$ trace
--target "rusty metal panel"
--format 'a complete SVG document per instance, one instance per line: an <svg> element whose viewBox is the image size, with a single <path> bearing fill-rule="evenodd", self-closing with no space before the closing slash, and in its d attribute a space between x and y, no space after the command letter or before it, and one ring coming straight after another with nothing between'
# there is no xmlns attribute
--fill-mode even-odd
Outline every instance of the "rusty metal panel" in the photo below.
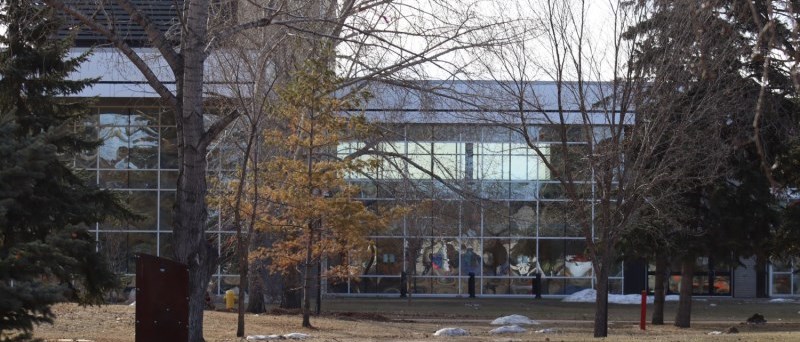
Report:
<svg viewBox="0 0 800 342"><path fill-rule="evenodd" d="M135 341L140 342L165 341L188 341L188 315L189 309L188 266L168 259L146 254L136 254L136 280Z"/></svg>

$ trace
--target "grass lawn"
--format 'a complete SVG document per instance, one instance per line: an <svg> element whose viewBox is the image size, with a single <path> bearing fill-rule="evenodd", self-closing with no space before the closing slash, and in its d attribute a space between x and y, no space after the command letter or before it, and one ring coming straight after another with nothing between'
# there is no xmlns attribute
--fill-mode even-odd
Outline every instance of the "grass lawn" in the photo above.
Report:
<svg viewBox="0 0 800 342"><path fill-rule="evenodd" d="M265 335L298 332L312 335L311 341L425 341L432 340L479 341L598 341L592 337L593 303L564 303L556 299L535 300L526 298L511 299L413 298L410 303L406 299L392 298L328 298L323 303L323 315L311 319L316 329L304 329L300 327L301 317L295 314L247 314L246 319L246 331L248 335ZM635 305L610 305L609 341L800 341L800 302L784 303L770 303L766 300L741 300L727 299L701 299L694 302L692 329L679 329L670 325L650 326L645 332L638 329L639 306ZM36 329L34 336L49 341L70 341L81 339L97 342L135 341L135 307L116 305L83 308L70 304L60 304L53 308L58 317L53 325L42 325ZM244 341L235 337L236 313L207 311L205 316L204 333L206 341L235 342ZM511 314L522 314L542 323L525 327L527 332L511 335L491 335L488 331L495 327L488 324L492 319ZM459 327L469 331L470 337L434 337L433 332L444 327ZM763 314L769 323L762 325L748 325L741 323L754 313ZM667 320L671 321L677 303L668 302L666 313ZM724 331L734 326L740 333L732 334L708 335L713 331ZM550 333L536 333L536 329L553 329Z"/></svg>

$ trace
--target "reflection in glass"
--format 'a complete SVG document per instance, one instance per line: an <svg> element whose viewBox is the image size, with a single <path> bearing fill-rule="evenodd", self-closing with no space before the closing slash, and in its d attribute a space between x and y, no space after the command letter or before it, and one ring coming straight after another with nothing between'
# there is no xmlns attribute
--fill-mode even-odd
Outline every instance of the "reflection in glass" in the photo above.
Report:
<svg viewBox="0 0 800 342"><path fill-rule="evenodd" d="M586 289L592 288L591 279L566 279L565 284L565 290L564 294L568 295Z"/></svg>
<svg viewBox="0 0 800 342"><path fill-rule="evenodd" d="M421 246L417 255L415 266L417 275L449 276L458 274L458 240L453 240L437 239L430 238L419 240Z"/></svg>
<svg viewBox="0 0 800 342"><path fill-rule="evenodd" d="M533 293L533 283L532 285L533 280L532 278L522 279L519 278L511 280L511 293L519 295L529 295Z"/></svg>
<svg viewBox="0 0 800 342"><path fill-rule="evenodd" d="M178 172L174 171L161 171L160 174L161 189L176 189L177 184Z"/></svg>
<svg viewBox="0 0 800 342"><path fill-rule="evenodd" d="M565 235L566 215L567 215L566 204L565 202L540 202L539 231L539 236L544 237L562 237Z"/></svg>
<svg viewBox="0 0 800 342"><path fill-rule="evenodd" d="M361 293L371 293L400 294L400 277L379 277L369 276L367 277L361 277L360 279L352 281L351 290L352 292Z"/></svg>
<svg viewBox="0 0 800 342"><path fill-rule="evenodd" d="M176 128L172 127L161 128L161 135L160 146L161 150L160 159L160 167L163 169L177 169L178 167L177 135Z"/></svg>
<svg viewBox="0 0 800 342"><path fill-rule="evenodd" d="M510 287L511 283L511 279L504 277L491 277L487 278L483 278L482 285L482 294L511 294L511 289Z"/></svg>
<svg viewBox="0 0 800 342"><path fill-rule="evenodd" d="M460 201L439 201L436 205L432 206L432 213L434 221L434 235L439 236L457 236L459 232L460 208Z"/></svg>
<svg viewBox="0 0 800 342"><path fill-rule="evenodd" d="M541 266L536 255L536 240L532 239L523 239L517 240L511 239L510 250L511 254L510 259L512 275L517 276L533 276L537 273L541 272Z"/></svg>
<svg viewBox="0 0 800 342"><path fill-rule="evenodd" d="M790 295L792 287L791 286L791 274L773 274L772 295Z"/></svg>
<svg viewBox="0 0 800 342"><path fill-rule="evenodd" d="M566 275L573 277L588 277L592 275L592 263L586 255L586 244L584 240L576 239L565 241L566 249L565 265L566 269Z"/></svg>
<svg viewBox="0 0 800 342"><path fill-rule="evenodd" d="M462 202L462 208L463 212L462 217L462 233L461 231L462 236L473 237L478 237L481 233L481 210L479 205L475 203L470 201L471 202Z"/></svg>
<svg viewBox="0 0 800 342"><path fill-rule="evenodd" d="M101 168L128 169L153 168L157 167L156 163L157 157L158 139L158 135L156 131L148 127L138 127L134 128L110 126L108 127L101 127L99 134L104 143L98 148L98 153Z"/></svg>
<svg viewBox="0 0 800 342"><path fill-rule="evenodd" d="M102 170L98 172L99 176L99 183L100 187L111 189L125 189L130 188L129 175L129 171L110 171Z"/></svg>
<svg viewBox="0 0 800 342"><path fill-rule="evenodd" d="M173 207L175 199L175 192L171 191L163 192L160 193L159 216L160 231L168 231L172 230L173 216Z"/></svg>
<svg viewBox="0 0 800 342"><path fill-rule="evenodd" d="M399 276L403 270L402 271L403 245L403 239L376 239L375 242L377 248L375 257L376 261L375 270L374 274L381 275L394 275Z"/></svg>
<svg viewBox="0 0 800 342"><path fill-rule="evenodd" d="M484 214L484 236L503 237L509 236L509 211L508 202L483 202L484 208L483 212Z"/></svg>
<svg viewBox="0 0 800 342"><path fill-rule="evenodd" d="M173 235L170 233L160 233L159 236L159 256L172 259L174 256L173 239Z"/></svg>
<svg viewBox="0 0 800 342"><path fill-rule="evenodd" d="M537 217L536 212L536 202L510 202L511 209L510 226L512 236L521 236L532 237L536 236L536 231L535 229Z"/></svg>
<svg viewBox="0 0 800 342"><path fill-rule="evenodd" d="M483 276L507 276L510 272L510 268L508 248L508 240L502 239L485 239L484 242L482 259L483 263Z"/></svg>
<svg viewBox="0 0 800 342"><path fill-rule="evenodd" d="M158 168L158 130L150 127L131 127L129 137L129 164L128 168L135 169L151 169Z"/></svg>
<svg viewBox="0 0 800 342"><path fill-rule="evenodd" d="M158 126L159 115L160 109L149 108L145 109L139 108L133 109L130 118L130 126Z"/></svg>
<svg viewBox="0 0 800 342"><path fill-rule="evenodd" d="M527 200L534 200L537 198L538 194L539 183L533 181L529 182L515 182L510 184L511 195L510 199Z"/></svg>
<svg viewBox="0 0 800 342"><path fill-rule="evenodd" d="M467 276L471 273L477 276L481 275L482 262L480 245L480 241L476 239L463 239L460 248L460 276Z"/></svg>
<svg viewBox="0 0 800 342"><path fill-rule="evenodd" d="M546 276L552 277L555 276L563 276L565 271L564 253L565 247L565 240L543 239L539 241L539 260L542 268Z"/></svg>
<svg viewBox="0 0 800 342"><path fill-rule="evenodd" d="M156 226L157 192L153 191L131 191L128 196L130 206L133 211L143 216L143 219L130 222L132 229L151 230L156 230Z"/></svg>
<svg viewBox="0 0 800 342"><path fill-rule="evenodd" d="M129 171L129 184L130 188L145 189L154 189L158 188L158 173L155 171Z"/></svg>
<svg viewBox="0 0 800 342"><path fill-rule="evenodd" d="M156 255L157 251L156 235L149 233L105 233L99 235L99 250L109 263L113 271L122 274L130 274L135 273L135 264L134 255L137 253L144 253Z"/></svg>
<svg viewBox="0 0 800 342"><path fill-rule="evenodd" d="M622 279L609 279L609 293L612 294L623 294L623 283Z"/></svg>

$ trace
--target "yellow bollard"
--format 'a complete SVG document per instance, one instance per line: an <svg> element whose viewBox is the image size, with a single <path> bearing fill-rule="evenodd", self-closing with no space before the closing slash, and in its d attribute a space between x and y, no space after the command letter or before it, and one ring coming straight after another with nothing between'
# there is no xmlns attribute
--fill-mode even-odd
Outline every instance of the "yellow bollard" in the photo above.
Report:
<svg viewBox="0 0 800 342"><path fill-rule="evenodd" d="M227 290L225 293L225 299L226 309L229 310L233 310L236 302L237 297L233 290Z"/></svg>

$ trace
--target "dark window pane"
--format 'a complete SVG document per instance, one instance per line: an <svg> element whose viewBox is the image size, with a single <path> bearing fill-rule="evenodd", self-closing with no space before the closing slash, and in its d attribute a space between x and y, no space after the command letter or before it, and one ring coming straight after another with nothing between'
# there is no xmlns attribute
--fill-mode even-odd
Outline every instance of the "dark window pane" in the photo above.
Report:
<svg viewBox="0 0 800 342"><path fill-rule="evenodd" d="M161 189L176 189L178 173L174 171L161 171L160 175Z"/></svg>
<svg viewBox="0 0 800 342"><path fill-rule="evenodd" d="M129 204L132 210L144 217L141 220L130 222L132 229L151 230L156 230L157 206L157 192L153 191L135 191L130 193L129 198Z"/></svg>
<svg viewBox="0 0 800 342"><path fill-rule="evenodd" d="M125 189L130 188L129 171L112 171L102 170L98 171L99 175L99 183L100 187L104 188L113 189Z"/></svg>
<svg viewBox="0 0 800 342"><path fill-rule="evenodd" d="M482 260L483 258L483 276L508 276L510 271L509 254L508 250L509 242L507 239L484 239Z"/></svg>
<svg viewBox="0 0 800 342"><path fill-rule="evenodd" d="M160 145L161 150L160 163L162 169L178 169L178 163L177 136L176 128L172 127L168 127L166 128L161 128Z"/></svg>
<svg viewBox="0 0 800 342"><path fill-rule="evenodd" d="M173 219L173 207L175 200L175 192L170 191L168 192L163 192L163 190L160 194L160 202L159 209L160 217L159 222L161 231L168 231L172 229Z"/></svg>
<svg viewBox="0 0 800 342"><path fill-rule="evenodd" d="M144 233L121 233L104 233L100 234L99 243L99 248L101 253L111 265L112 270L118 273L129 274L135 273L135 262L134 255L137 253L143 253L156 255L157 251L156 243L156 234Z"/></svg>
<svg viewBox="0 0 800 342"><path fill-rule="evenodd" d="M563 240L539 239L539 261L546 277L564 276L565 270L565 241Z"/></svg>
<svg viewBox="0 0 800 342"><path fill-rule="evenodd" d="M129 184L131 188L140 189L156 189L158 186L158 173L155 171L130 171L129 174Z"/></svg>

